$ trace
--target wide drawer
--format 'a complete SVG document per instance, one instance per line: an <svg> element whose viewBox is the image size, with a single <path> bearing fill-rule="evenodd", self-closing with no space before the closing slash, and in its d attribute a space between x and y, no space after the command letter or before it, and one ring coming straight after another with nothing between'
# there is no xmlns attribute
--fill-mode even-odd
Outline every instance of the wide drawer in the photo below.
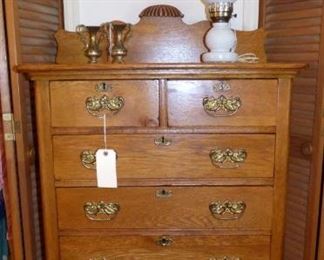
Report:
<svg viewBox="0 0 324 260"><path fill-rule="evenodd" d="M277 97L278 89L276 80L233 80L223 81L197 80L193 81L181 80L168 82L168 111L169 125L173 127L180 126L274 126L276 123Z"/></svg>
<svg viewBox="0 0 324 260"><path fill-rule="evenodd" d="M160 236L109 236L65 237L60 237L60 251L62 260L102 260L133 259L144 260L161 259L174 259L181 260L185 259L204 260L269 260L270 237L264 236L172 236L162 235Z"/></svg>
<svg viewBox="0 0 324 260"><path fill-rule="evenodd" d="M270 234L272 210L273 192L272 187L186 187L154 188L150 187L142 188L132 188L105 189L87 188L57 188L58 225L61 230L104 229L142 229L211 229L243 231L266 232Z"/></svg>
<svg viewBox="0 0 324 260"><path fill-rule="evenodd" d="M110 127L120 126L135 127L156 127L159 123L158 119L159 113L159 93L157 81L141 81L137 80L131 81L125 80L104 82L96 81L54 81L50 83L50 92L52 115L52 126L57 127L80 127L103 126L103 120L99 117L106 113L107 116L107 125Z"/></svg>
<svg viewBox="0 0 324 260"><path fill-rule="evenodd" d="M175 134L162 135L109 135L107 139L109 148L115 149L118 155L117 169L119 178L148 178L152 179L171 178L183 178L209 179L218 178L261 177L273 177L275 135L230 135L214 134L210 135L194 134L179 135ZM54 153L54 167L55 177L57 181L72 180L96 180L95 165L95 151L103 146L103 136L57 136L53 137Z"/></svg>

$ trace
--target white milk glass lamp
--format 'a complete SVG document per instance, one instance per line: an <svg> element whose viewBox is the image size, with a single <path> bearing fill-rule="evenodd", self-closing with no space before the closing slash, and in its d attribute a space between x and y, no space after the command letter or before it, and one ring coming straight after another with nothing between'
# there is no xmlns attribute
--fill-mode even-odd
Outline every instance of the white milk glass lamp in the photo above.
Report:
<svg viewBox="0 0 324 260"><path fill-rule="evenodd" d="M232 18L234 2L237 0L203 0L208 6L208 10L210 14L210 17L213 23L212 28L208 32L205 39L205 43L210 52L208 52L203 54L202 57L203 62L234 62L238 60L238 55L235 51L237 42L236 34L230 27L229 21Z"/></svg>

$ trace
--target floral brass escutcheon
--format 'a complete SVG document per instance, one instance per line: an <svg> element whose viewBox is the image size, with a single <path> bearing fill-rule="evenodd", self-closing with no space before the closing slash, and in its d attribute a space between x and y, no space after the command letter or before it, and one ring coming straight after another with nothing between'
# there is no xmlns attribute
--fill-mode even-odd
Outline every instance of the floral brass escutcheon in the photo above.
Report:
<svg viewBox="0 0 324 260"><path fill-rule="evenodd" d="M211 213L216 219L225 220L232 220L239 219L244 213L246 209L246 203L242 201L231 201L219 202L220 201L216 202L210 203L209 208Z"/></svg>
<svg viewBox="0 0 324 260"><path fill-rule="evenodd" d="M235 150L228 148L224 150L216 148L212 150L211 150L209 154L211 161L213 165L219 167L219 168L232 169L240 167L241 164L244 163L247 158L247 153L245 149L239 149Z"/></svg>
<svg viewBox="0 0 324 260"><path fill-rule="evenodd" d="M240 97L232 97L228 98L223 95L222 95L217 98L213 97L205 97L203 100L203 106L205 111L208 115L215 116L229 116L235 114L239 109L240 108L242 103Z"/></svg>
<svg viewBox="0 0 324 260"><path fill-rule="evenodd" d="M85 102L87 111L92 115L97 117L101 117L105 113L110 113L115 114L121 111L121 110L124 106L124 98L120 96L110 98L106 95L101 96L103 97L88 97Z"/></svg>
<svg viewBox="0 0 324 260"><path fill-rule="evenodd" d="M219 81L216 83L215 84L213 87L213 90L216 92L220 92L218 91L225 92L231 90L231 85L226 81L220 80L222 81Z"/></svg>
<svg viewBox="0 0 324 260"><path fill-rule="evenodd" d="M120 209L120 205L117 203L106 203L102 201L101 201L97 203L95 202L86 202L84 205L84 211L86 216L89 220L96 221L109 221L113 219L116 216Z"/></svg>

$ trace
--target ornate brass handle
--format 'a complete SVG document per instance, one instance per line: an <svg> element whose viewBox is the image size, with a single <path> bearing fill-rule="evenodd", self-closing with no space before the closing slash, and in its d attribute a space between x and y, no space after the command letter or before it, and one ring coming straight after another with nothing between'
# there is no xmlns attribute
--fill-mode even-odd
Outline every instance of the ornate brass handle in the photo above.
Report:
<svg viewBox="0 0 324 260"><path fill-rule="evenodd" d="M234 114L238 111L241 106L241 101L240 97L232 97L228 98L223 95L222 95L217 98L213 97L205 97L203 100L203 106L205 111L208 115L215 116L229 116Z"/></svg>
<svg viewBox="0 0 324 260"><path fill-rule="evenodd" d="M156 138L154 141L155 145L160 146L169 146L173 143L172 142L171 140L166 138L163 136L159 138Z"/></svg>
<svg viewBox="0 0 324 260"><path fill-rule="evenodd" d="M220 168L231 169L240 167L241 164L244 163L247 157L247 153L245 149L239 149L235 150L228 148L224 150L222 150L216 147L216 148L210 151L209 156L213 165L216 166Z"/></svg>
<svg viewBox="0 0 324 260"><path fill-rule="evenodd" d="M173 240L170 237L166 236L161 236L161 238L160 236L156 242L159 246L166 247L168 247L172 245L173 244Z"/></svg>
<svg viewBox="0 0 324 260"><path fill-rule="evenodd" d="M120 209L120 205L117 203L106 203L102 201L101 201L97 203L95 202L86 202L84 205L84 209L85 215L89 220L96 221L109 221L113 219L116 216Z"/></svg>
<svg viewBox="0 0 324 260"><path fill-rule="evenodd" d="M103 113L108 112L114 114L115 114L121 111L121 110L124 106L124 98L120 96L109 98L108 96L104 95L101 97L88 97L85 102L88 113L94 116L99 117L103 115Z"/></svg>
<svg viewBox="0 0 324 260"><path fill-rule="evenodd" d="M232 220L239 219L244 213L247 207L245 202L241 201L227 201L223 202L214 202L210 203L209 208L209 209L211 213L216 219L225 220Z"/></svg>
<svg viewBox="0 0 324 260"><path fill-rule="evenodd" d="M208 259L210 260L241 260L241 259L240 257L232 256L220 256L218 257L214 257Z"/></svg>
<svg viewBox="0 0 324 260"><path fill-rule="evenodd" d="M96 169L96 151L86 150L87 151L82 151L80 155L81 164L86 168L89 169Z"/></svg>

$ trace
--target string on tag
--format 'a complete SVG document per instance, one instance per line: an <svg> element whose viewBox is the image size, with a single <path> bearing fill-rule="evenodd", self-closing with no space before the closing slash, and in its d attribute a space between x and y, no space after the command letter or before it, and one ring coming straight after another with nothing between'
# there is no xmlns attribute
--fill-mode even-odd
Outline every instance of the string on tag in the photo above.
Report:
<svg viewBox="0 0 324 260"><path fill-rule="evenodd" d="M103 125L104 141L104 148L107 149L107 128L106 130L107 126L106 117L106 112L103 117L103 121L104 121Z"/></svg>

